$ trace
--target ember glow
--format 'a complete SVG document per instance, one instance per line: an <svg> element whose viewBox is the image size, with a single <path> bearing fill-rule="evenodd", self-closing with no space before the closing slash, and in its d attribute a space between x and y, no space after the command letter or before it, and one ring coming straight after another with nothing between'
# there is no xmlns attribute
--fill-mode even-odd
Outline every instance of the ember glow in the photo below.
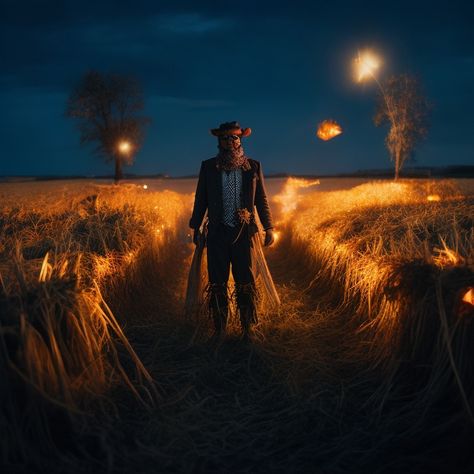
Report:
<svg viewBox="0 0 474 474"><path fill-rule="evenodd" d="M442 199L441 198L438 194L432 194L427 196L427 200L431 202L438 202Z"/></svg>
<svg viewBox="0 0 474 474"><path fill-rule="evenodd" d="M319 124L317 132L317 137L324 141L327 141L342 133L342 129L340 125L336 122L332 120L325 120Z"/></svg>
<svg viewBox="0 0 474 474"><path fill-rule="evenodd" d="M355 64L355 73L357 82L360 82L369 77L374 77L374 73L380 66L381 60L373 53L369 51L365 51L363 52L359 52L357 57L354 62Z"/></svg>
<svg viewBox="0 0 474 474"><path fill-rule="evenodd" d="M474 288L470 287L468 290L464 295L462 299L463 302L470 304L474 306Z"/></svg>

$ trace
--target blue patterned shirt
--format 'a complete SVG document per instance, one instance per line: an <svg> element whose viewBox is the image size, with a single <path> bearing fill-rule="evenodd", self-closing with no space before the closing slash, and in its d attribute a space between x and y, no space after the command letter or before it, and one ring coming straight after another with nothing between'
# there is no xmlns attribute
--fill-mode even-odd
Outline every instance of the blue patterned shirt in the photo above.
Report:
<svg viewBox="0 0 474 474"><path fill-rule="evenodd" d="M241 195L240 197L242 186L242 168L237 168L237 169L229 171L222 170L222 181L223 211L222 222L227 225L234 226L239 222L237 211L241 206Z"/></svg>

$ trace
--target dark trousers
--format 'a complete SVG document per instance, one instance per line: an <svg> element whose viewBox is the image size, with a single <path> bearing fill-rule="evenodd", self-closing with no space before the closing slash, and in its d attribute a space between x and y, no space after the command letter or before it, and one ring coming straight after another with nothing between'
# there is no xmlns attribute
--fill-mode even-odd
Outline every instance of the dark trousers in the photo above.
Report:
<svg viewBox="0 0 474 474"><path fill-rule="evenodd" d="M256 322L255 300L256 294L254 273L252 267L252 255L251 242L246 224L239 235L241 224L231 227L221 223L213 233L207 236L207 257L210 288L210 310L218 331L224 327L227 321L228 308L227 285L231 267L236 287L237 305L239 309L240 318L243 327L248 328L251 323Z"/></svg>

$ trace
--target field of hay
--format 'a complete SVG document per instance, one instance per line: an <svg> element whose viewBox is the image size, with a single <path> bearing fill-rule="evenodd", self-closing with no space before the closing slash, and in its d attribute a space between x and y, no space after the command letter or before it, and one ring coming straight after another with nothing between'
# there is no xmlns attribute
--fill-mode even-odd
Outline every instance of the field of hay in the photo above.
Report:
<svg viewBox="0 0 474 474"><path fill-rule="evenodd" d="M332 185L292 179L268 184L279 235L275 246L264 250L282 303L278 310L263 308L258 327L258 341L249 346L238 341L239 327L234 319L225 343L217 349L208 343L211 321L184 316L184 295L193 249L187 229L193 198L186 185L176 192L130 182L117 186L84 181L0 183L0 332L2 380L0 419L3 440L1 458L7 472L313 472L350 473L431 472L474 472L474 365L472 361L474 309L474 184L470 180L375 182ZM287 207L289 198L299 206Z"/></svg>

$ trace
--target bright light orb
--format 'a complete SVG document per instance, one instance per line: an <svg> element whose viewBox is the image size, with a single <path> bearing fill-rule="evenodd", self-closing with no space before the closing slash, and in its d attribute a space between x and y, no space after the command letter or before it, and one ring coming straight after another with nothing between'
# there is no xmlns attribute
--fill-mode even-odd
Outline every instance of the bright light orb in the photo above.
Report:
<svg viewBox="0 0 474 474"><path fill-rule="evenodd" d="M379 58L373 53L369 51L358 52L358 57L354 61L355 65L356 77L357 82L361 82L369 77L374 77L374 73L380 66L381 62Z"/></svg>
<svg viewBox="0 0 474 474"><path fill-rule="evenodd" d="M149 188L148 187L145 183L143 186L143 190L144 188L145 190Z"/></svg>
<svg viewBox="0 0 474 474"><path fill-rule="evenodd" d="M126 141L121 141L118 146L118 148L121 153L125 154L129 153L131 149L131 145L130 142Z"/></svg>

